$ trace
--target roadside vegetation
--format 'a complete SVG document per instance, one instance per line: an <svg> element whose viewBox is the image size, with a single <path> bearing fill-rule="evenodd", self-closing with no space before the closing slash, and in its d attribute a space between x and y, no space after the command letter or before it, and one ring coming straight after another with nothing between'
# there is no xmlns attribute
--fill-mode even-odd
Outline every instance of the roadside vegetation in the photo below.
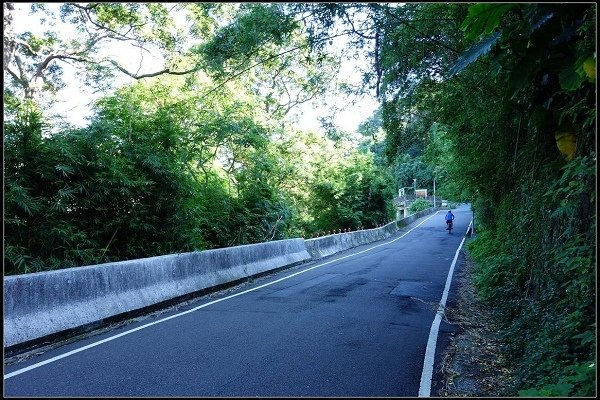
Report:
<svg viewBox="0 0 600 400"><path fill-rule="evenodd" d="M422 199L416 199L410 206L408 209L411 214L413 214L417 212L425 210L431 207L431 205L428 200Z"/></svg>
<svg viewBox="0 0 600 400"><path fill-rule="evenodd" d="M474 262L473 285L497 324L505 360L511 360L512 394L526 396L592 396L596 395L596 4L590 3L173 3L64 3L60 18L80 32L78 39L61 39L57 32L13 34L9 3L4 3L4 252L5 274L16 274L302 236L310 237L321 231L375 227L394 218L393 198L401 187L433 188L434 179L439 198L473 205L476 235L467 248ZM286 118L292 108L335 89L349 96L373 91L382 105L373 115L366 115L355 136L323 120L324 133L305 132ZM62 88L61 67L65 62L74 65L88 84L105 93L94 105L94 115L84 128L74 128L45 111ZM166 59L165 69L140 75L100 53L100 45L112 41L159 47ZM373 63L363 71L363 83L356 88L337 78L342 58L329 47L334 37L347 37L346 56L365 54ZM182 30L172 17L175 9L188 15L189 26ZM114 88L114 75L127 74L135 82ZM32 11L47 14L47 5L35 3Z"/></svg>

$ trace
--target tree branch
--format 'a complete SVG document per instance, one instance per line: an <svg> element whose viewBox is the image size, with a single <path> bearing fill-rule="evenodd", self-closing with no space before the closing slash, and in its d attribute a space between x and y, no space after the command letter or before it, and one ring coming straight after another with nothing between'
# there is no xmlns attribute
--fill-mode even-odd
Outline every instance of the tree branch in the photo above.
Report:
<svg viewBox="0 0 600 400"><path fill-rule="evenodd" d="M79 51L76 50L69 54L73 55L86 53L91 51L93 47L101 41L108 38L108 39L113 38L109 35L103 35L94 38L88 42L87 47Z"/></svg>
<svg viewBox="0 0 600 400"><path fill-rule="evenodd" d="M304 48L308 46L308 44L300 45L285 51L268 57L259 61L231 76L223 81L200 97L201 99L216 91L230 81L234 79L255 67L276 58L288 53ZM318 42L325 41L338 37L347 35L351 32L344 32L329 37L317 40Z"/></svg>
<svg viewBox="0 0 600 400"><path fill-rule="evenodd" d="M27 81L27 80L19 76L8 66L7 66L5 70L20 84L22 85L20 86L26 87L28 86Z"/></svg>
<svg viewBox="0 0 600 400"><path fill-rule="evenodd" d="M75 7L80 9L84 14L92 25L94 25L98 30L111 32L119 37L125 38L127 40L135 40L135 38L131 38L126 35L133 29L132 25L129 30L124 34L118 32L110 28L100 24L93 20L90 14L90 10L99 5L94 3L94 7L85 6L81 6L75 3L70 3Z"/></svg>
<svg viewBox="0 0 600 400"><path fill-rule="evenodd" d="M35 56L39 56L40 55L38 52L34 51L32 47L26 42L23 41L19 39L15 39L15 43L23 47Z"/></svg>
<svg viewBox="0 0 600 400"><path fill-rule="evenodd" d="M368 40L372 40L376 38L375 36L369 36L363 35L360 31L356 30L352 21L345 8L344 11L344 15L348 22L352 28L352 32L363 38Z"/></svg>
<svg viewBox="0 0 600 400"><path fill-rule="evenodd" d="M125 74L137 80L138 79L153 77L164 74L177 75L184 75L195 72L199 71L201 67L196 67L188 70L180 71L172 71L171 69L167 68L160 71L138 75L129 71L113 60L104 60L110 63L119 70Z"/></svg>
<svg viewBox="0 0 600 400"><path fill-rule="evenodd" d="M15 54L13 58L15 59L15 62L17 65L19 72L20 79L27 81L20 56L17 54Z"/></svg>

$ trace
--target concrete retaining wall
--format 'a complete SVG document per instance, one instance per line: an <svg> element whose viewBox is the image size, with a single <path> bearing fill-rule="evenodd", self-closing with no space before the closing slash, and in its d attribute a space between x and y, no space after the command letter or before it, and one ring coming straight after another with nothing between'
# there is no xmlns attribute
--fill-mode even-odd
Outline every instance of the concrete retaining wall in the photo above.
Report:
<svg viewBox="0 0 600 400"><path fill-rule="evenodd" d="M4 277L4 348L26 342L145 307L228 282L232 282L252 275L310 260L312 256L307 252L303 239L297 238L221 249L162 256L60 270Z"/></svg>

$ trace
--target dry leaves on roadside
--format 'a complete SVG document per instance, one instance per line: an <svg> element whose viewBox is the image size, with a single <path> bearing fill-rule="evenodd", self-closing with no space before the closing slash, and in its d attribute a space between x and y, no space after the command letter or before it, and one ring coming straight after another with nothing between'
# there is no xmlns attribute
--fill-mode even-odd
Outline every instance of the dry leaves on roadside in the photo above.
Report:
<svg viewBox="0 0 600 400"><path fill-rule="evenodd" d="M472 274L474 265L467 255L464 267L458 279L459 284L457 306L448 313L447 317L452 324L460 326L463 331L453 337L449 346L445 349L441 366L443 378L443 386L438 395L444 397L495 397L510 396L510 385L511 375L509 365L502 352L502 344L496 326L489 310L478 301L476 291L472 284Z"/></svg>

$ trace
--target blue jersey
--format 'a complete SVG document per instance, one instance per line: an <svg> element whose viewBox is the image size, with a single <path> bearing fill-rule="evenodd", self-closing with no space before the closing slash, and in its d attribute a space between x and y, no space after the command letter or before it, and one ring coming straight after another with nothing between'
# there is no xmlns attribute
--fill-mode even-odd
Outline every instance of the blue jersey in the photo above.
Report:
<svg viewBox="0 0 600 400"><path fill-rule="evenodd" d="M448 221L450 221L454 219L454 214L453 214L450 212L448 212L445 216L445 220Z"/></svg>

